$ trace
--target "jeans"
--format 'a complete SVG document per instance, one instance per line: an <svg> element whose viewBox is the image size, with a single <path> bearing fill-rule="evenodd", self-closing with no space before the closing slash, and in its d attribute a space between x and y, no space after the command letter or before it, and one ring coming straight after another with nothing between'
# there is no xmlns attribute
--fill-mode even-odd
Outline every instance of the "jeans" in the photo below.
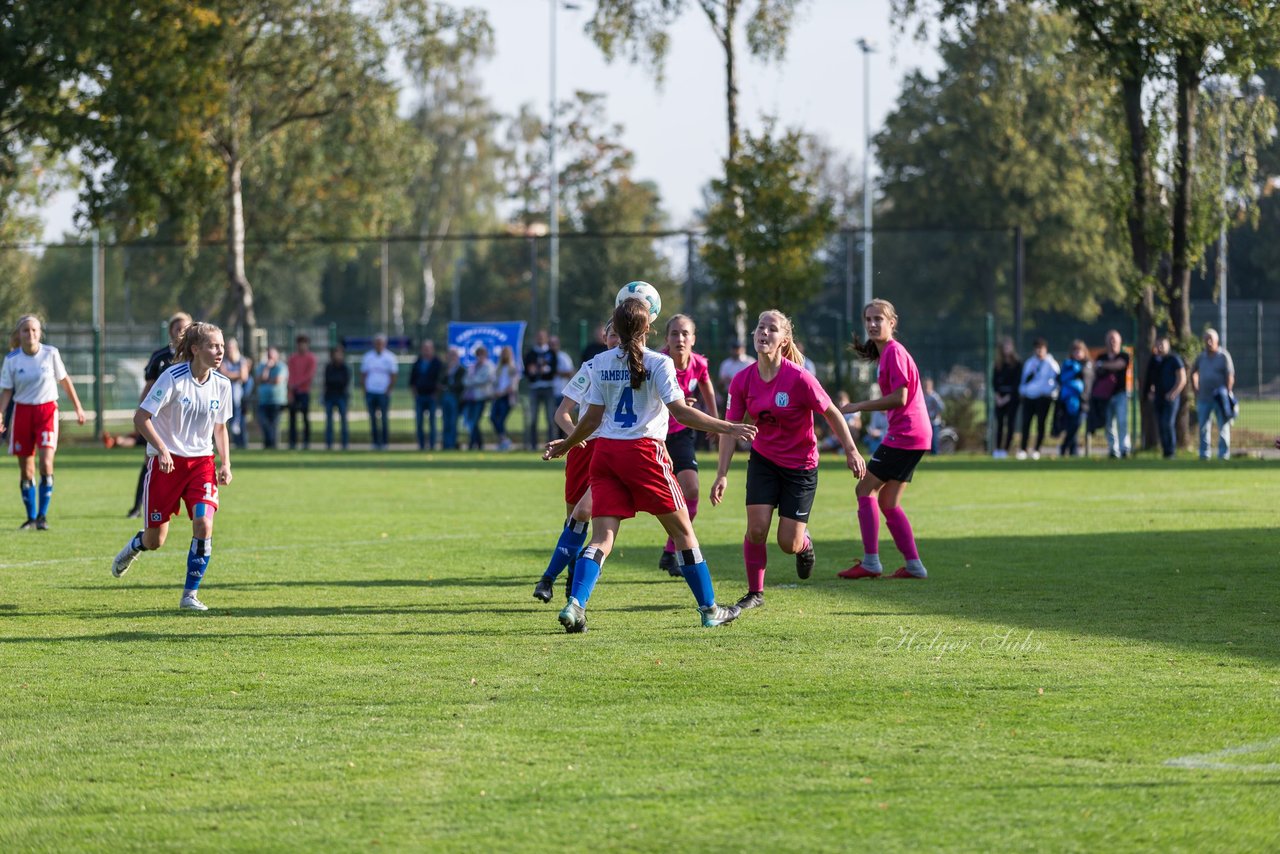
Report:
<svg viewBox="0 0 1280 854"><path fill-rule="evenodd" d="M1172 457L1176 454L1176 420L1180 405L1180 399L1168 400L1163 394L1159 394L1154 401L1154 408L1161 445L1165 458Z"/></svg>
<svg viewBox="0 0 1280 854"><path fill-rule="evenodd" d="M375 450L386 449L389 441L389 425L388 421L390 397L389 393L374 393L366 392L366 404L370 420L372 444ZM381 417L379 422L379 413Z"/></svg>
<svg viewBox="0 0 1280 854"><path fill-rule="evenodd" d="M1109 455L1113 457L1127 456L1130 451L1130 438L1128 432L1128 410L1129 396L1127 392L1122 391L1115 394L1107 403L1105 430Z"/></svg>
<svg viewBox="0 0 1280 854"><path fill-rule="evenodd" d="M1079 456L1078 434L1085 413L1082 407L1073 415L1063 413L1063 438L1059 448L1060 456Z"/></svg>
<svg viewBox="0 0 1280 854"><path fill-rule="evenodd" d="M1041 449L1044 440L1046 419L1052 404L1052 398L1048 397L1022 398L1022 426L1021 447L1022 451L1027 451L1033 417L1036 422L1037 436L1034 448L1037 452Z"/></svg>
<svg viewBox="0 0 1280 854"><path fill-rule="evenodd" d="M327 449L332 449L334 438L334 414L337 413L340 423L340 434L341 448L346 451L349 446L348 403L348 394L328 395L324 396L325 418L325 443Z"/></svg>
<svg viewBox="0 0 1280 854"><path fill-rule="evenodd" d="M463 418L469 432L468 449L483 450L483 443L481 429L482 416L486 401L482 399L463 402Z"/></svg>
<svg viewBox="0 0 1280 854"><path fill-rule="evenodd" d="M447 391L441 398L442 440L442 448L446 450L458 450L458 430L459 400L456 394Z"/></svg>
<svg viewBox="0 0 1280 854"><path fill-rule="evenodd" d="M300 415L302 424L302 445L305 450L309 447L311 430L309 420L310 392L295 391L292 401L289 405L289 447L294 450L297 446L297 420Z"/></svg>
<svg viewBox="0 0 1280 854"><path fill-rule="evenodd" d="M1018 409L1018 399L1014 398L1003 406L997 405L995 411L997 424L996 443L994 450L1003 450L1007 451L1012 441L1015 428L1015 420Z"/></svg>
<svg viewBox="0 0 1280 854"><path fill-rule="evenodd" d="M262 403L259 408L259 420L263 435L264 449L275 449L277 446L279 418L283 409L283 405L271 403Z"/></svg>
<svg viewBox="0 0 1280 854"><path fill-rule="evenodd" d="M1211 419L1217 418L1219 435L1218 448L1218 456L1222 459L1228 459L1230 455L1230 422L1224 421L1222 413L1215 401L1211 400L1197 400L1197 413L1199 425L1199 455L1201 459L1209 459L1211 427Z"/></svg>
<svg viewBox="0 0 1280 854"><path fill-rule="evenodd" d="M556 429L554 421L554 414L556 410L558 396L553 387L535 387L530 390L530 413L527 433L528 445L530 449L538 448L537 426L539 410L544 410L547 423L547 443L555 439Z"/></svg>
<svg viewBox="0 0 1280 854"><path fill-rule="evenodd" d="M416 434L419 450L435 449L437 436L436 412L437 408L435 394L416 394L415 399L415 416ZM428 428L424 431L424 419Z"/></svg>
<svg viewBox="0 0 1280 854"><path fill-rule="evenodd" d="M493 401L490 413L490 419L499 440L506 439L506 422L512 407L509 395L504 394L496 397Z"/></svg>

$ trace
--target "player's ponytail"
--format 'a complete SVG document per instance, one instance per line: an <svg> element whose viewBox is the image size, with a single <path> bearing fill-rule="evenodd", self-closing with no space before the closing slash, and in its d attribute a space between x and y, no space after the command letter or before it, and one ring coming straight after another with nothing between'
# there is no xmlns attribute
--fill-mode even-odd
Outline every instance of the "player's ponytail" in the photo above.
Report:
<svg viewBox="0 0 1280 854"><path fill-rule="evenodd" d="M877 361L880 356L880 351L876 342L869 340L862 342L855 336L851 349L856 355L867 361ZM863 316L865 317L867 310L873 307L879 307L886 318L893 321L895 334L897 329L898 319L894 306L886 300L877 298L867 303L863 310Z"/></svg>
<svg viewBox="0 0 1280 854"><path fill-rule="evenodd" d="M175 349L175 362L188 362L193 361L196 349L215 332L221 333L221 329L214 324L202 322L193 322L186 328Z"/></svg>
<svg viewBox="0 0 1280 854"><path fill-rule="evenodd" d="M613 324L616 332L621 340L621 347L627 355L630 375L630 386L633 390L640 388L646 377L643 365L643 352L649 328L649 310L647 305L639 299L628 298L616 307L613 317Z"/></svg>
<svg viewBox="0 0 1280 854"><path fill-rule="evenodd" d="M793 321L783 312L777 309L769 309L758 315L761 321L767 314L777 319L778 326L784 331L785 338L780 348L782 357L798 366L803 367L804 363L804 356L795 340Z"/></svg>

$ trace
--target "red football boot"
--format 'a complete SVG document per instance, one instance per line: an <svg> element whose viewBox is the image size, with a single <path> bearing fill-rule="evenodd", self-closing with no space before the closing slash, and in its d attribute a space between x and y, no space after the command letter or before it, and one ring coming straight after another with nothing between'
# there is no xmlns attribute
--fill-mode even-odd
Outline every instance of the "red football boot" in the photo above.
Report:
<svg viewBox="0 0 1280 854"><path fill-rule="evenodd" d="M881 573L868 570L863 567L860 558L850 567L837 573L837 577L848 579L859 579L866 578L877 579L881 577Z"/></svg>
<svg viewBox="0 0 1280 854"><path fill-rule="evenodd" d="M904 565L894 572L890 577L897 579L907 579L924 580L928 576L917 576L910 573Z"/></svg>

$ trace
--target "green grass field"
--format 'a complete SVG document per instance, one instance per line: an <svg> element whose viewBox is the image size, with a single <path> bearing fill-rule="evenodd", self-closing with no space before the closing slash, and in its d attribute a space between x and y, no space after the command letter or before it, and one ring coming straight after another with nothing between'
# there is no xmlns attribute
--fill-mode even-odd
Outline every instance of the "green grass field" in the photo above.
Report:
<svg viewBox="0 0 1280 854"><path fill-rule="evenodd" d="M812 580L798 583L792 562L771 546L766 606L723 628L701 629L686 585L656 570L659 526L649 518L628 522L589 607L590 632L565 636L551 606L530 597L562 522L561 467L522 455L241 454L222 498L201 615L177 611L190 528L175 524L169 544L115 581L108 563L137 526L125 518L140 454L71 448L61 452L50 533L20 533L15 465L3 467L6 522L0 539L0 850L896 850L1265 851L1280 847L1280 574L1280 471L1274 463L926 460L906 498L931 580L848 582L833 577L856 553L851 478L827 462L813 515L819 564ZM745 592L741 564L743 460L738 459L726 506L704 505L696 523L723 602ZM891 569L898 559L886 531L882 550Z"/></svg>

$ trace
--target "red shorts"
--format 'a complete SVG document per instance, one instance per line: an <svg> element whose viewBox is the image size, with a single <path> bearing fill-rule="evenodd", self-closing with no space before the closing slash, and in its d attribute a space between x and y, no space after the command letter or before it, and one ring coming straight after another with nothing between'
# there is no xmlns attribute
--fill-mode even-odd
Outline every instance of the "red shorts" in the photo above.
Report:
<svg viewBox="0 0 1280 854"><path fill-rule="evenodd" d="M13 456L32 456L39 447L56 450L58 441L58 409L56 400L41 404L15 404L12 423L9 427L9 450Z"/></svg>
<svg viewBox="0 0 1280 854"><path fill-rule="evenodd" d="M591 460L592 517L632 518L639 512L661 515L674 512L685 505L682 492L673 472L664 442L650 438L621 440L598 438L592 441L597 445Z"/></svg>
<svg viewBox="0 0 1280 854"><path fill-rule="evenodd" d="M216 511L218 504L218 492L214 456L194 458L173 456L174 470L169 473L160 472L157 457L149 457L144 485L144 495L143 504L147 528L155 528L168 523L169 519L179 511L181 502L185 501L188 517L193 519L195 506L201 503L209 505Z"/></svg>
<svg viewBox="0 0 1280 854"><path fill-rule="evenodd" d="M565 500L568 505L576 505L590 486L590 471L595 445L595 440L589 440L584 443L576 446L569 451L566 457L565 480Z"/></svg>

